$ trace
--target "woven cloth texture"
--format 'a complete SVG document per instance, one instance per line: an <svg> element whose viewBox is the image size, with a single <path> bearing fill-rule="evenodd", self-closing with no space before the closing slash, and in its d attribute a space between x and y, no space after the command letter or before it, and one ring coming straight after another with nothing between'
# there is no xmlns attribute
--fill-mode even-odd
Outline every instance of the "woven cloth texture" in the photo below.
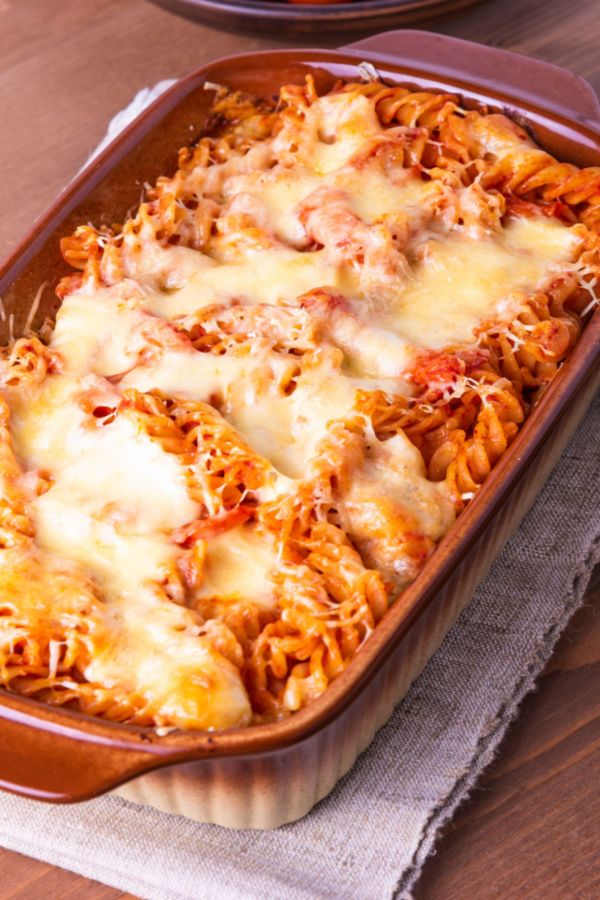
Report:
<svg viewBox="0 0 600 900"><path fill-rule="evenodd" d="M110 796L70 807L53 807L5 794L0 795L0 845L66 868L150 900L244 900L330 898L373 900L392 897L408 900L441 826L467 796L495 752L524 695L530 690L573 612L580 605L590 573L600 557L600 457L597 449L600 432L600 400L596 400L544 489L439 650L369 748L331 794L302 820L272 832L232 831L165 814ZM121 127L154 92L147 92L117 120Z"/></svg>

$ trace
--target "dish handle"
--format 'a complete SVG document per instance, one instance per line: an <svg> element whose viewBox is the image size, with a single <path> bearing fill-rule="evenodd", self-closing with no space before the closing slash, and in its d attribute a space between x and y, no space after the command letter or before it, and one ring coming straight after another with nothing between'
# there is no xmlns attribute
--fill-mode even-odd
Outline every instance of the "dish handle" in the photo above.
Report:
<svg viewBox="0 0 600 900"><path fill-rule="evenodd" d="M427 65L431 74L450 76L455 82L471 79L481 86L495 90L500 79L503 88L508 88L515 98L539 104L570 119L598 127L600 123L600 101L588 82L566 69L538 59L445 35L416 30L394 30L366 38L340 48L357 54L374 55L382 59L422 69Z"/></svg>
<svg viewBox="0 0 600 900"><path fill-rule="evenodd" d="M176 749L158 741L146 743L140 733L134 730L122 732L122 740L115 739L114 729L110 735L104 735L105 723L89 723L89 730L82 730L74 719L73 727L65 726L63 714L61 724L55 721L52 708L42 709L36 704L35 711L29 712L27 708L30 701L4 694L0 706L0 788L23 796L58 803L86 800L97 796L140 774L169 763L179 761L178 757L186 756Z"/></svg>

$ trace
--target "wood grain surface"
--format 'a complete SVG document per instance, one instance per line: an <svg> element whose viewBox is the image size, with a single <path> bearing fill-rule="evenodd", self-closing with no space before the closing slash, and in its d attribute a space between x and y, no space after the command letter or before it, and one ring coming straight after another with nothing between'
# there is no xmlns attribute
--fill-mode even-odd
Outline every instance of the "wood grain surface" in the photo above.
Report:
<svg viewBox="0 0 600 900"><path fill-rule="evenodd" d="M526 700L494 763L440 840L436 854L428 861L416 895L419 900L525 900L592 900L600 896L600 662L600 575L588 589L587 601L566 631L534 694ZM286 46L282 41L222 33L177 18L141 0L0 0L0 256L4 255L80 167L104 133L109 119L141 88L163 78L176 77L214 57L266 47ZM600 90L600 0L490 0L482 5L426 24L430 29L526 53L571 68ZM51 898L86 900L114 900L128 895L49 865L0 849L0 900L45 900Z"/></svg>

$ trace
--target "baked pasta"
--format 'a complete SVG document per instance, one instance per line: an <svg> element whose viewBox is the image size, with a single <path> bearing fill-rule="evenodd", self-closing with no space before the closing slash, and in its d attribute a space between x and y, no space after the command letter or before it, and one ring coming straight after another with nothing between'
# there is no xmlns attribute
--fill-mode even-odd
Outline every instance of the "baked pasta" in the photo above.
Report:
<svg viewBox="0 0 600 900"><path fill-rule="evenodd" d="M82 225L60 245L72 272L56 286L62 303L54 323L9 343L0 362L0 682L7 689L120 722L166 729L219 729L281 719L316 699L360 651L389 606L414 578L462 509L476 494L578 338L596 303L600 263L600 170L557 162L510 119L482 108L465 110L457 96L368 83L341 84L319 97L311 78L268 101L219 88L202 139L180 152L176 174L159 178L129 219L112 228Z"/></svg>

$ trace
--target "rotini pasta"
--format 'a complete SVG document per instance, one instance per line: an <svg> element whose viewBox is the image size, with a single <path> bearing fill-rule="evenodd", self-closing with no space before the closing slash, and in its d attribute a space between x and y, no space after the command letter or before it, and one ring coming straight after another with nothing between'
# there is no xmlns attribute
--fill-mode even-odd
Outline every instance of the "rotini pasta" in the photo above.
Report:
<svg viewBox="0 0 600 900"><path fill-rule="evenodd" d="M283 718L314 700L345 670L401 591L411 582L514 439L526 416L570 352L600 296L600 170L556 161L510 119L483 108L464 108L458 96L373 83L341 83L321 97L311 79L284 88L275 102L219 89L201 140L180 152L177 171L148 187L135 213L114 227L82 225L60 242L64 259L74 269L55 288L62 302L53 332L11 340L0 358L0 684L11 690L117 721L164 728L224 728Z"/></svg>

